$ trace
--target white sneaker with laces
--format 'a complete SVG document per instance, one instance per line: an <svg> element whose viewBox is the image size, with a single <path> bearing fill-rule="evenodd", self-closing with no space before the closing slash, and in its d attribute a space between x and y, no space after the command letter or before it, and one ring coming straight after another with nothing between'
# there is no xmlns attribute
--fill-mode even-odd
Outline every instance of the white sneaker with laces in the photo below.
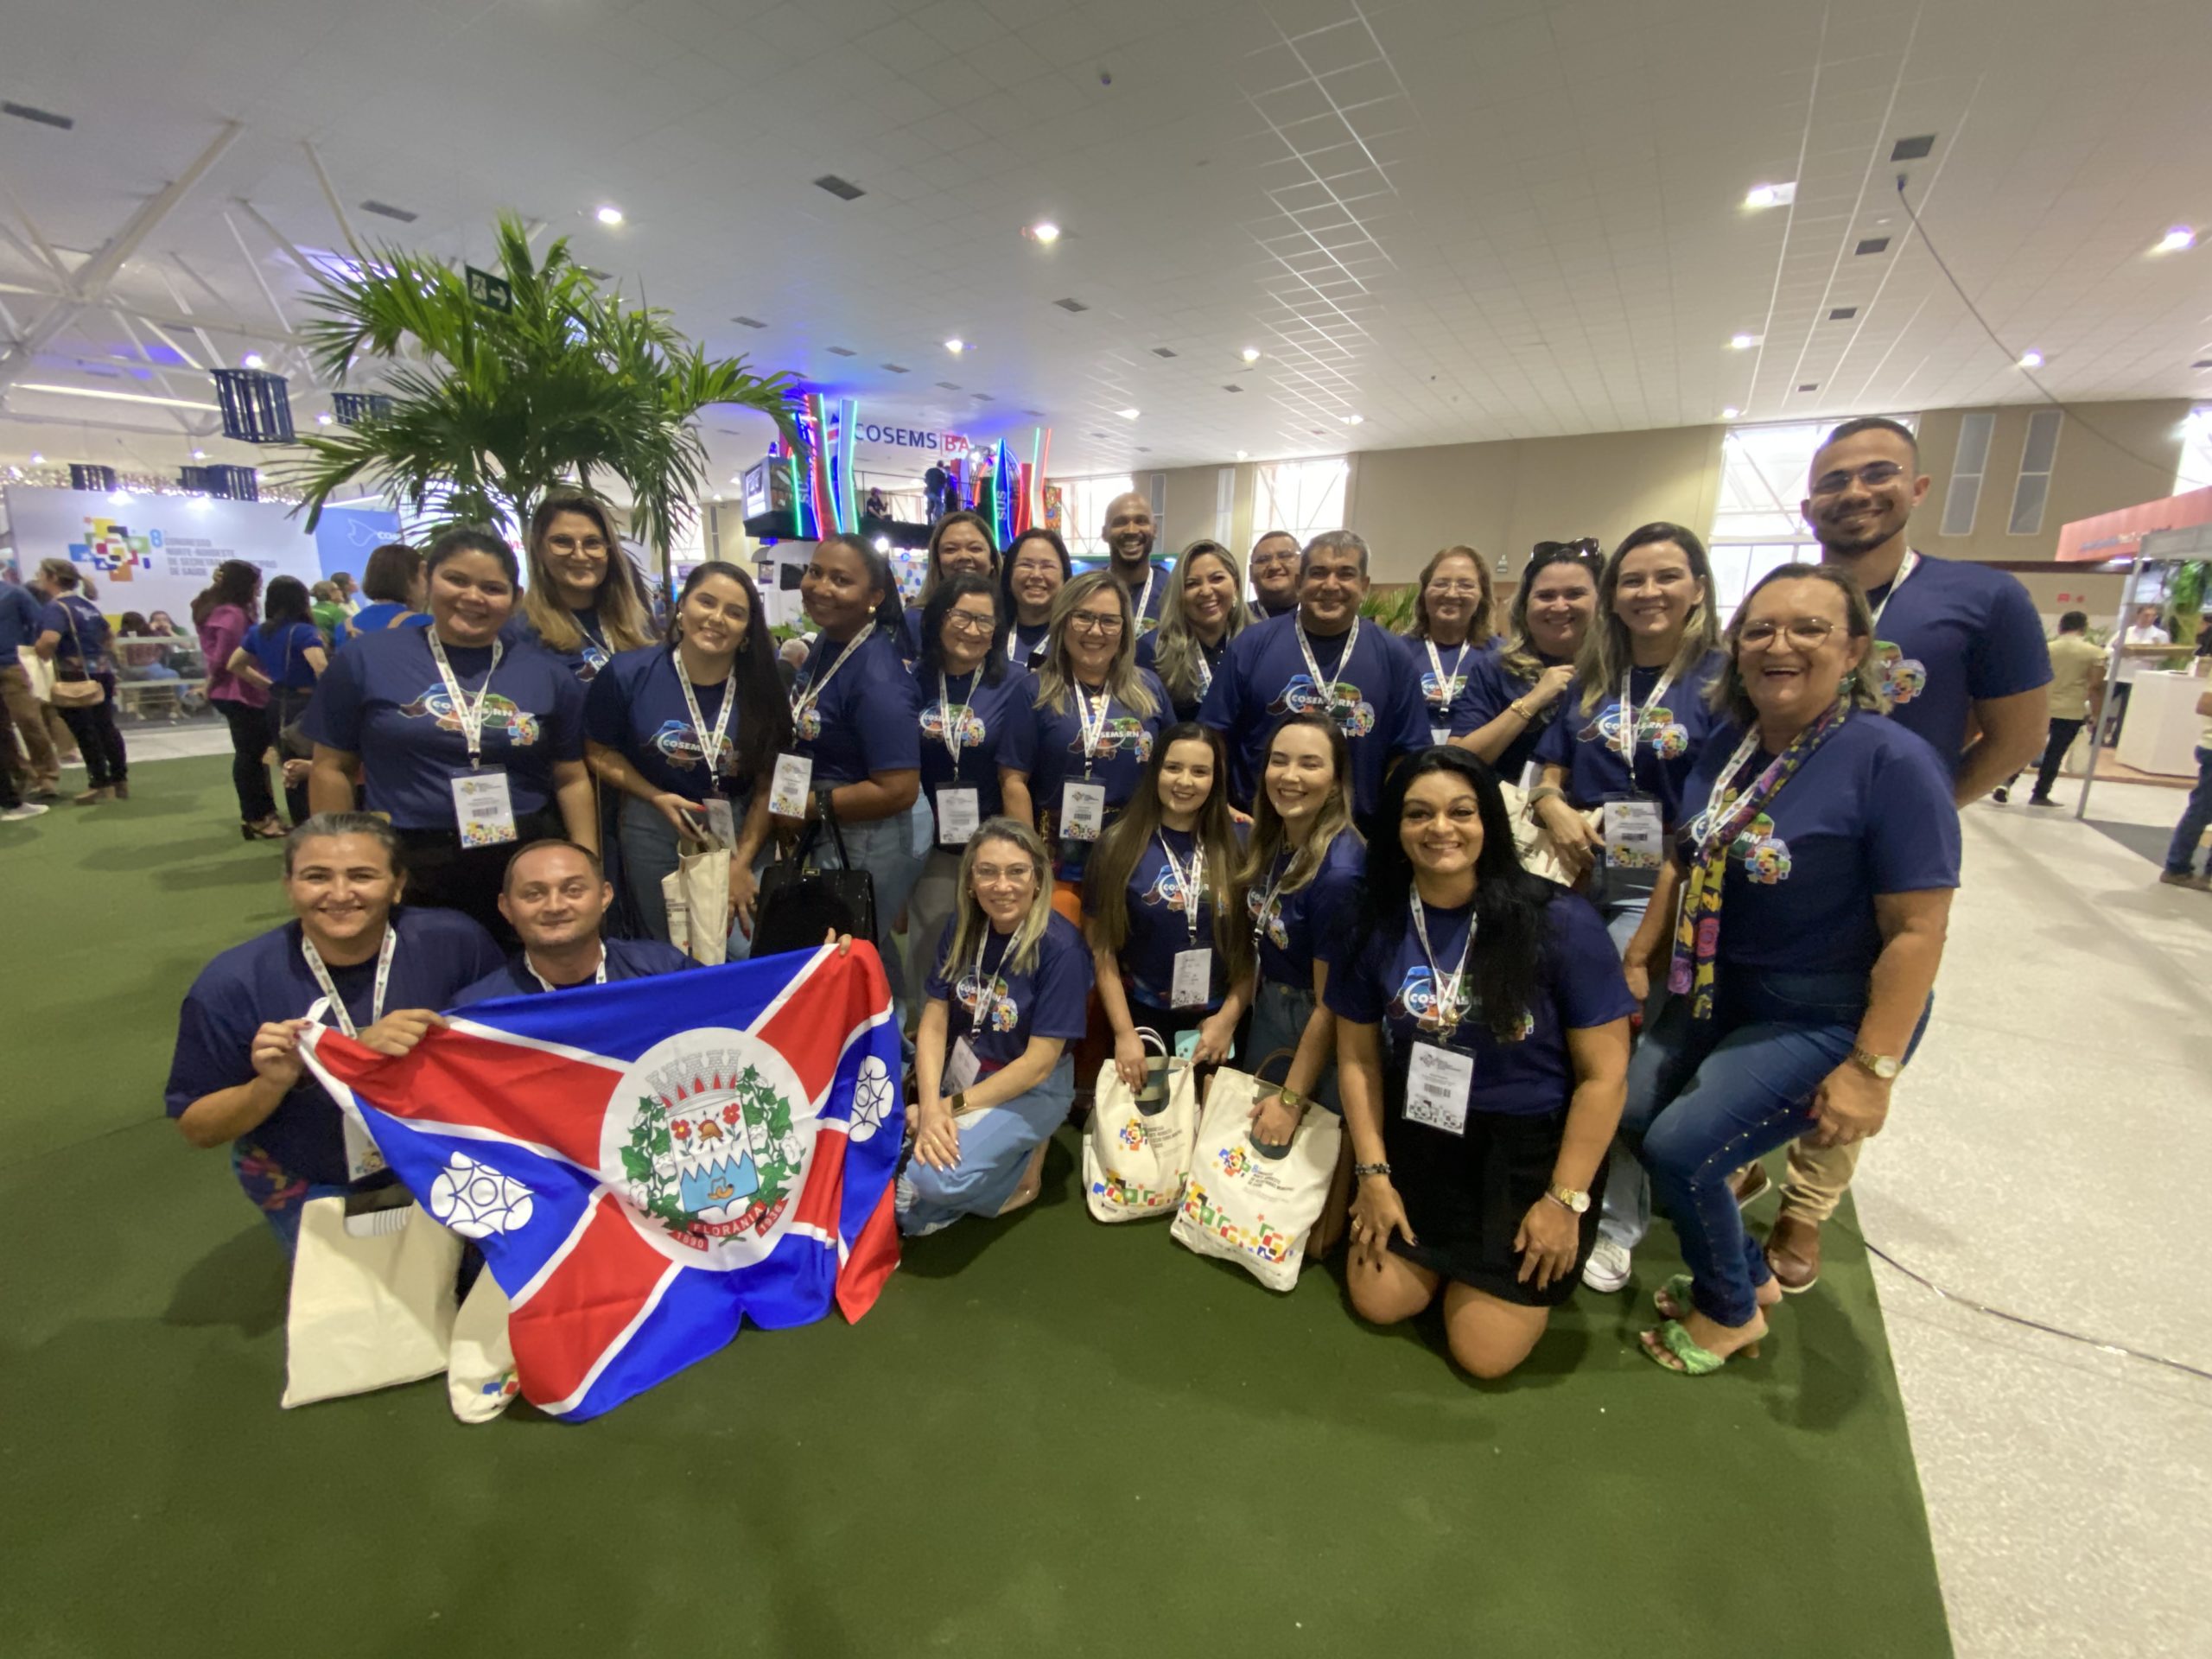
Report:
<svg viewBox="0 0 2212 1659"><path fill-rule="evenodd" d="M0 822L19 822L46 814L50 809L46 805L35 803L25 803L0 812Z"/></svg>
<svg viewBox="0 0 2212 1659"><path fill-rule="evenodd" d="M1595 1292L1609 1294L1622 1290L1630 1280L1633 1253L1628 1247L1601 1235L1593 1247L1581 1275L1584 1285Z"/></svg>

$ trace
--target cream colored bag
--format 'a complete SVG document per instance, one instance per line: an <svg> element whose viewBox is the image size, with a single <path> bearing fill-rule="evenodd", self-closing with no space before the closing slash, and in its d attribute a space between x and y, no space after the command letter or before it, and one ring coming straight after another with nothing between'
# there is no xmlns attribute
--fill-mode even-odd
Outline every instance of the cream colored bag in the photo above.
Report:
<svg viewBox="0 0 2212 1659"><path fill-rule="evenodd" d="M1244 1071L1224 1068L1216 1072L1211 1083L1187 1180L1170 1232L1174 1240L1197 1253L1236 1262L1270 1289L1287 1292L1296 1284L1309 1234L1325 1206L1343 1141L1341 1119L1316 1103L1307 1108L1287 1147L1278 1153L1261 1147L1250 1136L1252 1108L1274 1087Z"/></svg>
<svg viewBox="0 0 2212 1659"><path fill-rule="evenodd" d="M312 1199L304 1204L293 1268L287 1326L287 1382L281 1404L288 1408L414 1382L445 1371L456 1308L455 1278L463 1242L414 1204L347 1218L345 1198Z"/></svg>
<svg viewBox="0 0 2212 1659"><path fill-rule="evenodd" d="M680 850L677 868L663 878L662 885L671 944L703 965L720 965L727 960L729 916L728 898L729 849L711 842L702 850Z"/></svg>
<svg viewBox="0 0 2212 1659"><path fill-rule="evenodd" d="M1524 870L1568 887L1575 883L1558 855L1552 837L1537 817L1525 791L1516 784L1501 781L1500 788L1509 819L1513 825L1516 849ZM1593 829L1598 828L1599 812L1586 814Z"/></svg>
<svg viewBox="0 0 2212 1659"><path fill-rule="evenodd" d="M1190 1165L1198 1117L1194 1070L1189 1062L1169 1057L1160 1037L1147 1029L1138 1034L1160 1052L1149 1058L1147 1081L1141 1094L1130 1090L1110 1058L1100 1069L1091 1116L1085 1130L1083 1156L1085 1201L1093 1217L1107 1223L1166 1217L1175 1210Z"/></svg>
<svg viewBox="0 0 2212 1659"><path fill-rule="evenodd" d="M510 1301L488 1269L480 1273L462 1304L453 1326L447 1371L449 1404L457 1421L471 1424L488 1421L502 1414L517 1394L518 1384L508 1328Z"/></svg>

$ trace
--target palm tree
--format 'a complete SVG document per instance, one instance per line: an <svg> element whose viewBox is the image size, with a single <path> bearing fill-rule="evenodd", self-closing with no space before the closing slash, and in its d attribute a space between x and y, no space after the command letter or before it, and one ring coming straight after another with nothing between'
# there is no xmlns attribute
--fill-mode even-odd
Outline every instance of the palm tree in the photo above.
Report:
<svg viewBox="0 0 2212 1659"><path fill-rule="evenodd" d="M706 482L707 458L696 419L709 405L737 404L770 416L789 445L796 442L788 372L754 375L745 358L711 359L659 309L625 308L619 294L605 293L559 238L537 259L522 221L503 214L497 232L497 272L511 289L512 306L499 310L472 296L466 277L448 262L387 246L368 250L358 264L323 276L303 334L319 373L335 386L372 361L389 405L360 424L300 437L308 454L279 469L286 482L305 493L310 532L334 492L359 482L435 521L524 524L535 504L556 487L596 494L609 478L627 486L630 533L657 549L664 571L670 543L690 522Z"/></svg>

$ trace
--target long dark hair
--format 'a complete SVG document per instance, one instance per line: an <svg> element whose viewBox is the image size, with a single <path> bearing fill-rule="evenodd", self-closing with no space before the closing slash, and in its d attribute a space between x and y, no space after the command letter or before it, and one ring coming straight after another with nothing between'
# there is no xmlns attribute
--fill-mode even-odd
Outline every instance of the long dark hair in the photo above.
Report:
<svg viewBox="0 0 2212 1659"><path fill-rule="evenodd" d="M227 605L239 607L251 623L255 619L257 601L260 592L262 578L258 567L245 560L232 559L220 562L212 575L207 587L194 598L189 610L196 627L203 624L214 609Z"/></svg>
<svg viewBox="0 0 2212 1659"><path fill-rule="evenodd" d="M308 589L298 578L281 575L270 582L265 594L264 621L275 624L309 621L311 615Z"/></svg>
<svg viewBox="0 0 2212 1659"><path fill-rule="evenodd" d="M946 512L931 527L926 550L925 570L920 597L925 606L945 578L939 563L941 543L948 530L963 524L975 528L982 537L989 552L988 578L995 580L1001 572L1001 562L993 528L982 514L965 509Z"/></svg>
<svg viewBox="0 0 2212 1659"><path fill-rule="evenodd" d="M1488 766L1465 750L1446 746L1423 750L1399 765L1385 781L1366 863L1367 902L1360 909L1357 954L1376 943L1394 951L1409 930L1409 901L1414 891L1414 869L1400 831L1408 791L1421 778L1440 772L1452 773L1470 785L1478 802L1484 842L1476 860L1475 936L1467 966L1480 1015L1495 1035L1508 1041L1519 1033L1522 1015L1532 1008L1539 982L1539 956L1547 949L1543 910L1562 890L1525 870L1519 861L1510 822L1496 775Z"/></svg>
<svg viewBox="0 0 2212 1659"><path fill-rule="evenodd" d="M1003 678L1007 667L1004 647L1008 626L999 587L991 578L968 571L943 577L924 606L921 624L921 645L915 672L917 684L924 684L944 670L942 639L944 620L963 597L984 596L992 600L997 617L982 665L982 683L996 684Z"/></svg>
<svg viewBox="0 0 2212 1659"><path fill-rule="evenodd" d="M865 537L843 532L822 539L817 548L836 546L851 553L861 562L869 585L880 587L883 594L872 618L879 631L891 633L895 639L902 627L905 605L888 557Z"/></svg>
<svg viewBox="0 0 2212 1659"><path fill-rule="evenodd" d="M683 582L666 632L666 651L674 659L680 639L682 604L708 576L721 576L735 582L745 591L750 609L744 639L735 651L727 696L738 697L734 761L740 779L762 775L772 766L775 754L789 742L792 728L790 707L777 666L777 652L753 579L740 564L713 559L691 569Z"/></svg>
<svg viewBox="0 0 2212 1659"><path fill-rule="evenodd" d="M1207 747L1214 760L1214 781L1194 828L1194 838L1203 855L1205 886L1212 910L1215 948L1221 951L1233 983L1249 963L1250 941L1243 914L1237 908L1236 872L1243 857L1228 798L1228 757L1220 733L1194 721L1170 725L1155 744L1139 786L1096 844L1086 866L1086 897L1095 940L1120 950L1128 938L1128 886L1138 861L1161 827L1159 781L1170 751L1178 742L1196 741ZM1125 586L1108 573L1100 573L1117 587Z"/></svg>

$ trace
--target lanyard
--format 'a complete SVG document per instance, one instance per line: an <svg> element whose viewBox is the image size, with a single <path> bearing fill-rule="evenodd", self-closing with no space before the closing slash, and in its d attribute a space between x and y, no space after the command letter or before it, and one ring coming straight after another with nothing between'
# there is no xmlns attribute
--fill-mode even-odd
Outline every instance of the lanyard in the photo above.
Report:
<svg viewBox="0 0 2212 1659"><path fill-rule="evenodd" d="M550 993L558 988L556 988L539 971L525 952L524 957L524 966L543 991ZM607 983L607 952L602 942L600 957L592 982L595 986Z"/></svg>
<svg viewBox="0 0 2212 1659"><path fill-rule="evenodd" d="M1322 698L1322 712L1333 717L1335 702L1333 677L1325 679L1300 617L1293 624L1300 651L1317 694ZM1361 624L1356 616L1335 671L1339 674L1348 670L1355 652Z"/></svg>
<svg viewBox="0 0 2212 1659"><path fill-rule="evenodd" d="M982 931L983 936L979 941L973 973L977 987L977 1003L969 1024L971 1032L988 1035L990 1030L990 1016L998 999L998 975L995 969L987 975L984 965L984 955L995 931L987 925ZM1001 953L1000 967L1004 965L1006 951L1011 949L1013 940L1010 935Z"/></svg>
<svg viewBox="0 0 2212 1659"><path fill-rule="evenodd" d="M1442 973L1433 951L1426 925L1424 906L1416 891L1408 896L1412 917L1421 947L1431 968L1437 1002L1440 1033L1447 1034L1456 1030L1465 1008L1463 992L1466 963L1476 931L1476 922L1471 912L1467 936L1462 946L1457 968L1448 977Z"/></svg>
<svg viewBox="0 0 2212 1659"><path fill-rule="evenodd" d="M1463 641L1453 660L1451 672L1447 675L1433 639L1425 639L1424 643L1440 688L1438 701L1440 706L1447 706L1457 697L1465 683L1459 672L1469 646L1469 642Z"/></svg>
<svg viewBox="0 0 2212 1659"><path fill-rule="evenodd" d="M875 631L876 624L872 620L857 632L850 643L818 681L813 681L792 701L791 709L795 722L817 707L823 692L845 664L858 654L860 648Z"/></svg>
<svg viewBox="0 0 2212 1659"><path fill-rule="evenodd" d="M1084 773L1087 779L1090 776L1098 745L1103 737L1112 701L1110 690L1103 692L1096 705L1095 717L1087 690L1078 683L1074 687L1077 702L1080 736L1085 760Z"/></svg>
<svg viewBox="0 0 2212 1659"><path fill-rule="evenodd" d="M585 612L571 611L572 617L587 643L597 647L603 655L612 656L612 649L603 631L594 633L592 623L587 620Z"/></svg>
<svg viewBox="0 0 2212 1659"><path fill-rule="evenodd" d="M1202 696L1210 692L1214 676L1208 648L1200 641L1198 664Z"/></svg>
<svg viewBox="0 0 2212 1659"><path fill-rule="evenodd" d="M1261 903L1253 921L1253 928L1255 952L1264 938L1267 925L1271 916L1276 913L1282 883L1296 857L1295 850L1287 847L1280 851L1268 885L1261 895Z"/></svg>
<svg viewBox="0 0 2212 1659"><path fill-rule="evenodd" d="M1143 590L1137 602L1135 614L1135 626L1138 632L1142 632L1157 573L1157 568L1147 556L1147 576Z"/></svg>
<svg viewBox="0 0 2212 1659"><path fill-rule="evenodd" d="M1888 606L1916 569L1921 557L1916 552L1910 549L1881 603L1872 611L1872 624L1878 638L1880 621Z"/></svg>
<svg viewBox="0 0 2212 1659"><path fill-rule="evenodd" d="M1698 842L1694 862L1702 864L1711 858L1716 836L1727 815L1726 809L1737 796L1732 785L1758 746L1759 735L1756 725L1743 738L1731 759L1717 776L1713 796L1707 807L1707 829Z"/></svg>
<svg viewBox="0 0 2212 1659"><path fill-rule="evenodd" d="M1675 669L1671 664L1655 685L1641 712L1636 709L1632 695L1632 667L1624 670L1620 700L1624 732L1615 741L1614 747L1627 761L1633 785L1637 750L1643 728L1675 678Z"/></svg>
<svg viewBox="0 0 2212 1659"><path fill-rule="evenodd" d="M729 677L724 682L723 696L710 735L693 684L678 653L672 659L695 735L699 740L711 787L719 774L727 731L736 699L734 693L734 662Z"/></svg>
<svg viewBox="0 0 2212 1659"><path fill-rule="evenodd" d="M423 630L436 665L462 728L472 768L480 766L484 711L492 683L503 653L503 644L495 638L486 677L473 704L468 701L447 657L445 648L434 626Z"/></svg>
<svg viewBox="0 0 2212 1659"><path fill-rule="evenodd" d="M956 718L950 700L949 678L941 667L940 671L940 714L942 724L941 738L953 763L955 776L957 779L966 721L971 712L974 690L980 678L981 668L970 671L969 687Z"/></svg>
<svg viewBox="0 0 2212 1659"><path fill-rule="evenodd" d="M1198 918L1203 899L1198 885L1203 876L1204 848L1194 843L1192 860L1187 874L1166 841L1163 830L1156 838L1169 868L1175 875L1181 895L1181 906L1185 912L1188 938L1193 941L1197 939Z"/></svg>
<svg viewBox="0 0 2212 1659"><path fill-rule="evenodd" d="M315 944L302 932L302 950L308 967L345 1035L357 1039L359 1031ZM374 1024L382 1018L397 942L397 931L388 922L379 950L372 993L371 1023Z"/></svg>

